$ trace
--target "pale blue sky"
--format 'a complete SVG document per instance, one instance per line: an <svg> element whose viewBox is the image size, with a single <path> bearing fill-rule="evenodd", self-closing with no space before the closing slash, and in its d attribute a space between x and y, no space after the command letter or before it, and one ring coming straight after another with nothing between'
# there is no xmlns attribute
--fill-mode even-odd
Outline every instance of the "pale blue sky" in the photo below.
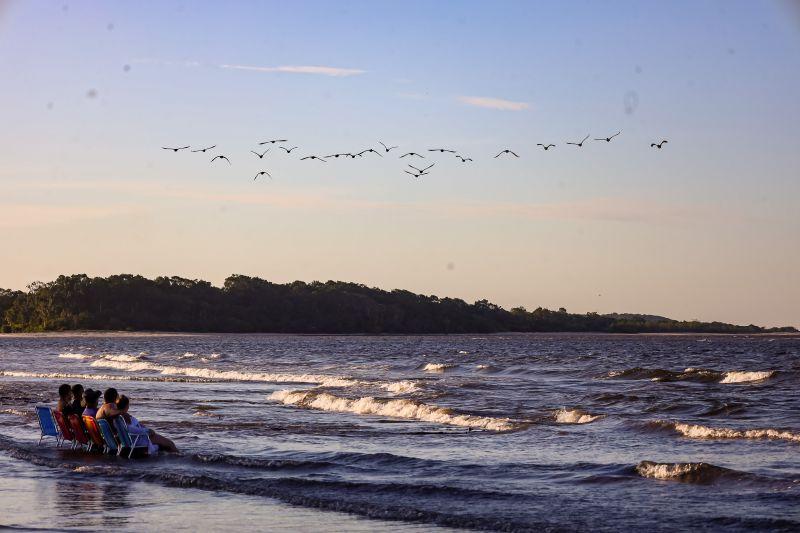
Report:
<svg viewBox="0 0 800 533"><path fill-rule="evenodd" d="M574 311L633 311L750 323L800 325L800 217L796 207L800 184L797 128L800 121L800 18L790 2L229 2L60 3L0 2L0 147L0 250L0 287L16 288L63 273L181 275L219 282L231 273L258 275L275 281L340 279L472 300L485 297L503 305L565 307ZM452 147L476 160L467 166L440 155L430 175L417 182L402 172L405 162L390 157L318 163L293 157L378 147L378 140L420 152L433 145ZM290 157L274 149L261 162L248 152L261 140L283 136L301 148ZM216 145L234 165L209 165L211 154L167 153L160 145ZM563 144L587 135L602 136L624 130L611 144L590 142L580 150ZM518 161L491 158L505 146L520 153ZM276 179L253 182L252 175L264 168ZM648 146L663 137L671 140L661 152ZM546 153L535 148L538 141L559 145Z"/></svg>

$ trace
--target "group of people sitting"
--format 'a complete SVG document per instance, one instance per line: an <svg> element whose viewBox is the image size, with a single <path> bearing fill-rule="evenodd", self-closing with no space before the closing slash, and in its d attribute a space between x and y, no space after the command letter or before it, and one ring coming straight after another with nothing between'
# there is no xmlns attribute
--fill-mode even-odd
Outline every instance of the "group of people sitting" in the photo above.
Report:
<svg viewBox="0 0 800 533"><path fill-rule="evenodd" d="M104 403L98 407L101 391L90 389L85 389L80 383L75 385L63 384L59 388L59 399L57 408L66 418L74 413L80 420L82 416L92 416L98 420L103 419L109 420L115 417L121 417L125 422L129 433L137 435L145 434L149 436L150 447L149 451L152 455L160 450L170 452L178 452L175 444L169 439L142 425L134 416L129 413L130 401L126 395L119 395L115 388L107 388L103 394Z"/></svg>

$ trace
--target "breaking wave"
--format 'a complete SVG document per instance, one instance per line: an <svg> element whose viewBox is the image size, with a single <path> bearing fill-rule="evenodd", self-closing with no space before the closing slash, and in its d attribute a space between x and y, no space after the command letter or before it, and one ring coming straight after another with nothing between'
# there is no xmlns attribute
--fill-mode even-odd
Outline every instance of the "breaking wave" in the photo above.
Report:
<svg viewBox="0 0 800 533"><path fill-rule="evenodd" d="M76 353L66 352L68 353L62 353L58 355L58 358L82 360L88 359L92 357L91 355Z"/></svg>
<svg viewBox="0 0 800 533"><path fill-rule="evenodd" d="M358 381L337 376L330 376L314 374L286 374L251 372L231 370L217 370L205 368L183 367L161 365L149 362L141 361L130 362L101 359L91 363L91 367L110 368L131 372L151 371L170 376L185 376L215 380L261 382L284 383L313 383L328 387L347 387L357 385Z"/></svg>
<svg viewBox="0 0 800 533"><path fill-rule="evenodd" d="M721 371L709 369L689 367L681 371L674 371L663 369L653 369L638 367L610 372L605 377L620 379L647 379L658 382L685 381L710 382L716 382L724 384L744 383L762 381L772 378L778 373L774 370L760 371Z"/></svg>
<svg viewBox="0 0 800 533"><path fill-rule="evenodd" d="M136 381L159 382L194 382L201 383L211 381L207 379L193 378L166 377L144 376L128 376L80 373L67 373L59 372L45 373L22 371L8 371L0 370L0 376L24 378L49 379L71 379L88 380L111 381Z"/></svg>
<svg viewBox="0 0 800 533"><path fill-rule="evenodd" d="M502 432L518 429L522 426L508 418L497 418L455 413L450 409L405 399L381 399L373 397L364 397L353 399L340 397L327 393L308 390L282 390L273 392L269 398L274 401L293 406L309 409L316 409L325 411L353 413L363 415L375 415L417 420L435 423Z"/></svg>
<svg viewBox="0 0 800 533"><path fill-rule="evenodd" d="M593 422L605 416L606 415L595 415L576 409L560 409L554 415L554 419L557 423L568 424L584 424Z"/></svg>
<svg viewBox="0 0 800 533"><path fill-rule="evenodd" d="M794 442L800 442L800 433L783 430L769 428L740 430L728 428L714 428L701 425L659 420L649 424L657 428L671 430L689 438L700 439L756 439L779 440L786 440Z"/></svg>
<svg viewBox="0 0 800 533"><path fill-rule="evenodd" d="M412 381L406 380L401 381L393 382L381 385L381 387L390 392L397 394L404 394L416 392L420 389L417 383Z"/></svg>
<svg viewBox="0 0 800 533"><path fill-rule="evenodd" d="M427 363L421 368L427 372L443 372L454 367L458 366L454 364L442 363Z"/></svg>
<svg viewBox="0 0 800 533"><path fill-rule="evenodd" d="M703 462L691 463L660 463L649 461L641 461L635 468L636 473L642 477L661 480L669 480L693 483L710 483L722 478L741 478L753 475Z"/></svg>

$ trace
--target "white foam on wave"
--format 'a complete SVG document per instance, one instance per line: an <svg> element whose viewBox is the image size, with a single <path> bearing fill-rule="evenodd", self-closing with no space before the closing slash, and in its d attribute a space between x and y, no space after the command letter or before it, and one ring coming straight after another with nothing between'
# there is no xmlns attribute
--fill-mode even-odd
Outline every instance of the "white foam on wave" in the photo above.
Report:
<svg viewBox="0 0 800 533"><path fill-rule="evenodd" d="M69 359L79 360L83 360L92 358L91 355L76 353L67 352L65 353L58 354L58 358Z"/></svg>
<svg viewBox="0 0 800 533"><path fill-rule="evenodd" d="M335 396L329 393L306 390L281 390L272 393L268 399L288 405L309 409L365 415L375 415L407 419L502 432L516 429L520 426L507 418L496 418L454 413L449 409L405 399L380 399L372 397L364 397L353 399Z"/></svg>
<svg viewBox="0 0 800 533"><path fill-rule="evenodd" d="M423 370L427 372L443 372L448 369L454 368L457 365L445 363L428 363L424 365Z"/></svg>
<svg viewBox="0 0 800 533"><path fill-rule="evenodd" d="M358 381L338 376L332 376L313 374L284 374L240 371L234 370L218 370L205 368L183 367L164 365L143 361L130 362L101 359L91 363L91 367L110 368L131 372L149 371L172 376L187 376L214 380L281 383L312 383L328 387L347 387L357 385Z"/></svg>
<svg viewBox="0 0 800 533"><path fill-rule="evenodd" d="M169 377L137 376L128 376L96 374L55 372L45 373L22 371L8 371L0 370L0 376L24 378L47 379L67 379L86 380L109 381L150 381L181 382L192 381L203 382L209 380Z"/></svg>
<svg viewBox="0 0 800 533"><path fill-rule="evenodd" d="M724 376L720 383L726 384L737 383L742 383L766 380L774 376L776 371L771 370L769 371L733 371L725 372Z"/></svg>
<svg viewBox="0 0 800 533"><path fill-rule="evenodd" d="M740 430L728 428L716 428L700 425L677 422L659 421L660 425L672 429L686 437L698 439L760 439L787 440L795 442L800 442L800 433L769 428L757 429Z"/></svg>
<svg viewBox="0 0 800 533"><path fill-rule="evenodd" d="M30 412L12 408L8 408L4 409L0 409L0 414L4 414L13 415L24 417L31 417L32 413Z"/></svg>
<svg viewBox="0 0 800 533"><path fill-rule="evenodd" d="M134 355L122 354L105 354L100 357L107 360L118 362L133 362L141 360L143 358L143 354Z"/></svg>
<svg viewBox="0 0 800 533"><path fill-rule="evenodd" d="M603 415L595 415L576 409L560 409L554 414L554 419L557 423L570 424L584 424L593 422L605 416Z"/></svg>
<svg viewBox="0 0 800 533"><path fill-rule="evenodd" d="M389 392L397 394L403 394L417 392L419 389L419 385L415 382L407 380L401 380L403 381L392 382L380 385L380 386Z"/></svg>
<svg viewBox="0 0 800 533"><path fill-rule="evenodd" d="M458 353L459 354L465 355L470 353L469 351L461 350L459 350Z"/></svg>
<svg viewBox="0 0 800 533"><path fill-rule="evenodd" d="M698 472L707 467L706 463L656 463L648 461L643 461L636 466L636 471L641 477L664 480L674 479L693 474Z"/></svg>

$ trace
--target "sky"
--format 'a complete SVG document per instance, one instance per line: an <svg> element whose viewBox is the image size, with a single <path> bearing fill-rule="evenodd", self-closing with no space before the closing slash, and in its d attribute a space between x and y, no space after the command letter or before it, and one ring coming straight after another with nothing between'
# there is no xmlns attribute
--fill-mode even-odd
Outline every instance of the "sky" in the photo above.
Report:
<svg viewBox="0 0 800 533"><path fill-rule="evenodd" d="M232 273L258 276L275 282L341 280L475 301L484 298L503 306L566 308L572 312L636 312L747 324L800 326L800 163L800 6L791 1L431 2L58 2L0 1L0 287L18 289L68 273L174 275L220 283ZM381 157L371 154L355 160L299 161L299 157L380 148L379 141L401 147ZM405 173L409 151L422 153L434 168L418 180ZM274 146L262 160L249 151L276 137L300 148L288 155ZM172 152L162 146L218 146L206 153ZM426 151L434 147L452 148L473 162ZM493 157L507 147L521 157ZM582 148L564 144L592 135ZM593 141L622 130L611 143ZM670 141L660 151L649 144L663 139ZM557 144L545 153L536 143ZM209 161L222 153L232 162Z"/></svg>

